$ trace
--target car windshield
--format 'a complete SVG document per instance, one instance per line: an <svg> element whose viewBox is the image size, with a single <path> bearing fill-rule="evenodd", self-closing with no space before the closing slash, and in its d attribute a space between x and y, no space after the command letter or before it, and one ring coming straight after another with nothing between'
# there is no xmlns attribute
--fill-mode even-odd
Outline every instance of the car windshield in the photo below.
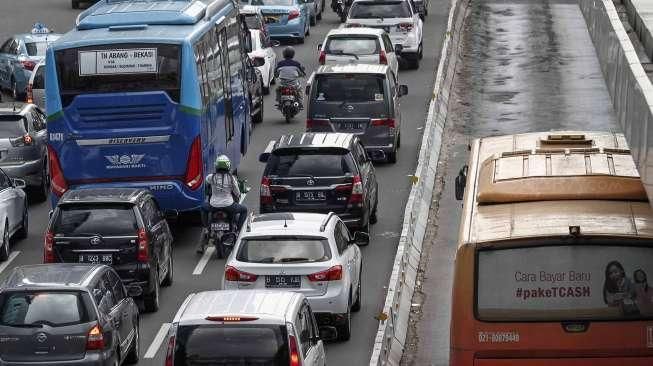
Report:
<svg viewBox="0 0 653 366"><path fill-rule="evenodd" d="M379 102L384 102L384 97L383 78L371 75L359 75L339 75L318 77L315 84L315 102L337 102L356 103Z"/></svg>
<svg viewBox="0 0 653 366"><path fill-rule="evenodd" d="M270 366L289 365L289 355L287 341L287 333L284 325L219 324L215 325L200 325L180 326L177 331L174 356L174 366L212 365L219 366L243 365Z"/></svg>
<svg viewBox="0 0 653 366"><path fill-rule="evenodd" d="M260 5L267 6L291 6L295 4L295 0L252 0L250 5L262 6Z"/></svg>
<svg viewBox="0 0 653 366"><path fill-rule="evenodd" d="M243 240L238 251L237 260L242 262L263 263L301 263L322 262L332 259L327 240L323 238L297 237L287 237L248 238Z"/></svg>
<svg viewBox="0 0 653 366"><path fill-rule="evenodd" d="M0 115L0 138L10 138L22 136L27 134L27 127L26 122L24 118L18 115Z"/></svg>
<svg viewBox="0 0 653 366"><path fill-rule="evenodd" d="M355 2L352 6L349 15L350 18L355 19L382 18L410 18L411 16L409 5L407 1L397 1L395 2Z"/></svg>
<svg viewBox="0 0 653 366"><path fill-rule="evenodd" d="M71 325L88 322L92 320L87 310L92 308L88 296L79 291L63 292L31 291L10 291L0 296L0 325L20 327L41 327L45 325L52 327Z"/></svg>
<svg viewBox="0 0 653 366"><path fill-rule="evenodd" d="M245 21L248 28L249 29L260 29L262 26L260 20L260 18L255 14L246 14L245 17Z"/></svg>
<svg viewBox="0 0 653 366"><path fill-rule="evenodd" d="M330 37L325 48L326 53L333 54L341 54L370 55L379 53L379 43L377 37Z"/></svg>
<svg viewBox="0 0 653 366"><path fill-rule="evenodd" d="M71 205L65 204L60 206L53 225L53 232L58 236L88 236L92 235L113 236L133 236L137 234L138 227L133 208L131 205L124 204L80 205Z"/></svg>
<svg viewBox="0 0 653 366"><path fill-rule="evenodd" d="M44 56L47 48L47 42L26 42L25 45L27 50L27 54L30 56Z"/></svg>
<svg viewBox="0 0 653 366"><path fill-rule="evenodd" d="M270 156L266 170L266 175L272 176L285 177L339 177L347 175L353 175L353 163L349 155L345 150L337 150L332 153L315 150L310 151L290 149L290 151L276 151Z"/></svg>

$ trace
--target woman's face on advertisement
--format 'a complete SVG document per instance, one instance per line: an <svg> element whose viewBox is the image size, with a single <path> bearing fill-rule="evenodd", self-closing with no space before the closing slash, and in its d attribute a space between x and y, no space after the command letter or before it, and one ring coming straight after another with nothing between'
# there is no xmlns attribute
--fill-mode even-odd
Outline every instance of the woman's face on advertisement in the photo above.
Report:
<svg viewBox="0 0 653 366"><path fill-rule="evenodd" d="M623 277L623 273L620 268L615 265L611 265L608 272L609 276L609 277L612 281L616 281L619 280Z"/></svg>

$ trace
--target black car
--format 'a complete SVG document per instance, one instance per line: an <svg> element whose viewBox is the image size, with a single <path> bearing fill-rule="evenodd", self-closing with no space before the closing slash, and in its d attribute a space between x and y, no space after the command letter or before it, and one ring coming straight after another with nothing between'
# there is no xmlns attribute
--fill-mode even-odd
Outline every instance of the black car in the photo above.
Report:
<svg viewBox="0 0 653 366"><path fill-rule="evenodd" d="M252 59L248 57L246 62L247 66L246 70L247 74L247 82L250 101L250 112L252 123L261 123L263 120L264 107L263 94L263 83L261 71L256 67L264 64L265 60L259 57Z"/></svg>
<svg viewBox="0 0 653 366"><path fill-rule="evenodd" d="M43 264L16 267L0 287L0 365L119 365L123 363L137 363L139 359L139 314L137 305L127 292L119 277L112 268L102 265L72 264Z"/></svg>
<svg viewBox="0 0 653 366"><path fill-rule="evenodd" d="M259 161L266 163L260 189L260 213L293 211L298 212L313 212L322 213L335 212L351 230L369 232L369 225L377 222L378 186L374 168L357 135L344 133L305 133L282 136L278 141L270 142L264 153L260 154Z"/></svg>
<svg viewBox="0 0 653 366"><path fill-rule="evenodd" d="M143 304L146 311L157 311L159 307L159 286L169 286L173 280L172 235L168 225L153 196L148 190L132 188L108 188L94 189L72 189L63 195L52 214L45 237L44 263L62 262L97 263L113 266L130 292L142 296Z"/></svg>

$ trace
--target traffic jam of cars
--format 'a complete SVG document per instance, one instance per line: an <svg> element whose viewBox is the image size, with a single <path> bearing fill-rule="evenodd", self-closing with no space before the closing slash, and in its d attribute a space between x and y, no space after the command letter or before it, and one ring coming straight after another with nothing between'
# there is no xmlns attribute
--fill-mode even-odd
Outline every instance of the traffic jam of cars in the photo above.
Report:
<svg viewBox="0 0 653 366"><path fill-rule="evenodd" d="M344 6L350 14L313 49L320 66L307 72L295 58L292 43L303 43L325 12L325 0L249 0L236 4L229 0L105 0L85 2L72 0L72 8L86 7L68 33L55 33L39 22L29 32L12 36L0 46L0 85L6 96L0 107L0 272L13 260L11 246L28 235L31 201L52 204L42 242L42 263L9 267L0 285L0 365L121 365L142 362L141 315L158 311L166 301L160 288L174 285L175 233L181 226L202 224L196 252L225 259L222 277L211 290L188 293L164 333L165 365L325 365L327 343L347 341L356 334L351 317L362 308L365 246L375 247L369 232L380 216L380 185L374 164L395 164L399 153L402 126L401 99L409 90L399 82L400 69L418 69L422 53L422 23L426 17L411 0L355 0L330 6ZM237 175L255 127L263 122L264 103L276 103L279 118L291 123L299 111L306 111L305 129L281 135L263 146L249 146L263 172L258 190L259 212L243 205L251 186Z"/></svg>

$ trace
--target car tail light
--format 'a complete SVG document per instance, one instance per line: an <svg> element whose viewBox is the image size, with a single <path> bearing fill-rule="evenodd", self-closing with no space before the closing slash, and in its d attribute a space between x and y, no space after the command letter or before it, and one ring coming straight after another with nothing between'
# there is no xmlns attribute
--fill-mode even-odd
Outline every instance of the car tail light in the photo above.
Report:
<svg viewBox="0 0 653 366"><path fill-rule="evenodd" d="M169 336L167 349L166 351L165 366L174 366L174 357L175 339L175 335L170 335L172 336Z"/></svg>
<svg viewBox="0 0 653 366"><path fill-rule="evenodd" d="M398 29L404 31L411 31L413 27L413 24L411 23L399 23L397 26Z"/></svg>
<svg viewBox="0 0 653 366"><path fill-rule="evenodd" d="M87 336L86 350L102 350L105 348L105 344L102 329L99 325L96 325L92 328L91 328Z"/></svg>
<svg viewBox="0 0 653 366"><path fill-rule="evenodd" d="M320 51L320 53L318 61L320 65L324 65L326 60L326 52L324 51Z"/></svg>
<svg viewBox="0 0 653 366"><path fill-rule="evenodd" d="M203 181L203 171L202 150L201 139L198 135L194 140L190 148L184 182L189 189L194 190L200 187Z"/></svg>
<svg viewBox="0 0 653 366"><path fill-rule="evenodd" d="M336 265L323 271L311 274L307 276L309 280L313 282L330 281L336 281L342 279L342 265Z"/></svg>
<svg viewBox="0 0 653 366"><path fill-rule="evenodd" d="M53 263L55 262L54 251L53 244L54 246L54 236L53 232L48 230L45 234L44 239L44 251L43 262L46 263Z"/></svg>
<svg viewBox="0 0 653 366"><path fill-rule="evenodd" d="M15 147L28 146L32 144L33 140L33 139L29 134L25 134L25 135L15 138L13 138L9 140L11 145Z"/></svg>
<svg viewBox="0 0 653 366"><path fill-rule="evenodd" d="M280 91L282 95L295 95L294 88L290 87L282 87Z"/></svg>
<svg viewBox="0 0 653 366"><path fill-rule="evenodd" d="M290 362L289 366L300 366L302 365L301 358L299 352L297 338L293 335L289 335L288 338L289 338Z"/></svg>
<svg viewBox="0 0 653 366"><path fill-rule="evenodd" d="M294 9L290 11L288 15L288 20L291 20L299 17L300 16L300 12L296 9Z"/></svg>
<svg viewBox="0 0 653 366"><path fill-rule="evenodd" d="M254 317L234 316L208 316L204 319L210 321L229 322L233 322L250 321L254 321L259 319L258 317Z"/></svg>
<svg viewBox="0 0 653 366"><path fill-rule="evenodd" d="M270 186L270 182L269 178L264 176L262 179L260 189L260 201L261 205L266 204L272 204L273 202L273 198L271 194Z"/></svg>
<svg viewBox="0 0 653 366"><path fill-rule="evenodd" d="M349 23L345 25L347 26L345 27L351 28L362 27L362 25L357 23Z"/></svg>
<svg viewBox="0 0 653 366"><path fill-rule="evenodd" d="M24 69L31 71L35 68L36 64L36 62L35 61L27 60L22 60L24 61L20 61L20 63Z"/></svg>
<svg viewBox="0 0 653 366"><path fill-rule="evenodd" d="M361 204L363 201L363 192L362 181L359 175L355 175L353 179L353 184L351 194L349 200L349 204Z"/></svg>
<svg viewBox="0 0 653 366"><path fill-rule="evenodd" d="M377 127L384 126L392 128L395 128L395 120L390 118L391 119L373 119L370 121L370 125L373 126Z"/></svg>
<svg viewBox="0 0 653 366"><path fill-rule="evenodd" d="M382 64L387 65L388 63L387 56L386 58L386 53L384 51L380 51L379 56L379 63Z"/></svg>
<svg viewBox="0 0 653 366"><path fill-rule="evenodd" d="M318 128L328 128L329 126L330 121L327 119L307 119L306 122L306 127L307 129Z"/></svg>
<svg viewBox="0 0 653 366"><path fill-rule="evenodd" d="M137 259L139 262L146 263L149 261L149 240L148 235L144 228L140 228L137 233L138 239L138 246Z"/></svg>
<svg viewBox="0 0 653 366"><path fill-rule="evenodd" d="M30 82L27 87L27 103L33 103L33 96L32 85Z"/></svg>
<svg viewBox="0 0 653 366"><path fill-rule="evenodd" d="M55 151L52 147L48 145L48 152L49 168L50 178L51 190L56 196L60 197L68 190L68 186L66 181L62 170L60 164L58 157Z"/></svg>
<svg viewBox="0 0 653 366"><path fill-rule="evenodd" d="M238 269L232 266L227 266L225 269L225 280L230 281L250 282L254 282L258 279L258 275L253 274L238 270Z"/></svg>

